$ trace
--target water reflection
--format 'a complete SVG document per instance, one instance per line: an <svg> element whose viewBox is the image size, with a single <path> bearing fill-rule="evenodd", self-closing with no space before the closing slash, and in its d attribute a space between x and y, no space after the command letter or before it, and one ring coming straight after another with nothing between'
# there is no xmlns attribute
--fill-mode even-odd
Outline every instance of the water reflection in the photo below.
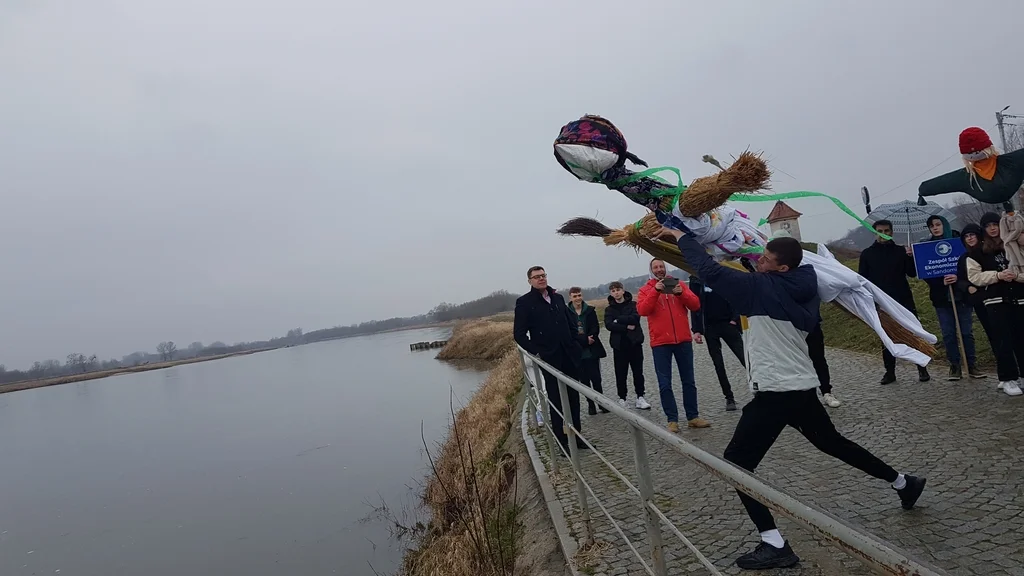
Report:
<svg viewBox="0 0 1024 576"><path fill-rule="evenodd" d="M431 449L448 428L450 390L461 407L482 379L481 365L453 365L434 360L435 351L409 352L411 342L447 338L446 330L431 329L340 340L93 381L0 395L0 481L6 496L0 499L0 575L65 574L106 576L113 574L182 575L372 574L393 571L402 551L390 541L387 524L373 518L363 521L382 498L395 510L417 503L419 485L428 468L420 436L421 423Z"/></svg>

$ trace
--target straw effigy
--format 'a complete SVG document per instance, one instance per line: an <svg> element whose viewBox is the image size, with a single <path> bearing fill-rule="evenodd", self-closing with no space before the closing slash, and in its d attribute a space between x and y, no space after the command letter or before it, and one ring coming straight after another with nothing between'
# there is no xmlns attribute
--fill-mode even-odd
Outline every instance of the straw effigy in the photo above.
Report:
<svg viewBox="0 0 1024 576"><path fill-rule="evenodd" d="M659 238L662 228L653 214L649 214L639 222L617 229L609 228L599 221L589 218L574 218L564 223L557 231L561 235L592 237L600 238L609 246L629 246L638 251L642 250L652 256L669 263L691 274L697 275L683 258L674 241L667 241ZM886 333L895 343L906 345L931 357L937 353L932 345L911 332L882 310L876 307L882 326ZM738 261L722 262L722 264L745 272L747 271ZM861 320L835 300L830 303L854 318ZM801 243L805 250L816 253L817 245L810 243Z"/></svg>
<svg viewBox="0 0 1024 576"><path fill-rule="evenodd" d="M771 178L771 173L765 161L758 155L748 151L743 153L728 167L715 174L695 179L679 197L679 210L682 215L693 218L723 205L735 193L756 191L770 189L769 182ZM674 198L664 198L661 203L661 210L672 211Z"/></svg>

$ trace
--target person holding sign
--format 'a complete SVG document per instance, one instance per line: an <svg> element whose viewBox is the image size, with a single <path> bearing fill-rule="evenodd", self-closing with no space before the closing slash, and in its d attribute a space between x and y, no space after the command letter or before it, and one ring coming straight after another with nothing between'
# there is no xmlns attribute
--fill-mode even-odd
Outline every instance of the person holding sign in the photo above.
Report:
<svg viewBox="0 0 1024 576"><path fill-rule="evenodd" d="M962 379L962 362L966 360L969 375L974 378L987 377L976 368L975 344L972 329L973 315L964 292L958 284L957 263L959 256L964 250L963 245L958 239L960 234L951 227L946 219L938 215L931 215L926 222L932 235L914 246L915 265L918 277L929 285L930 298L939 322L943 343L950 366L948 380L954 381ZM954 237L958 240L949 243Z"/></svg>
<svg viewBox="0 0 1024 576"><path fill-rule="evenodd" d="M969 281L983 290L983 302L990 313L989 317L996 334L994 345L1000 389L1010 396L1017 396L1022 394L1018 381L1024 364L1024 333L1020 330L1024 323L1024 275L1011 269L1000 234L998 214L987 213L980 219L984 235L981 250L974 250L969 253L966 264Z"/></svg>

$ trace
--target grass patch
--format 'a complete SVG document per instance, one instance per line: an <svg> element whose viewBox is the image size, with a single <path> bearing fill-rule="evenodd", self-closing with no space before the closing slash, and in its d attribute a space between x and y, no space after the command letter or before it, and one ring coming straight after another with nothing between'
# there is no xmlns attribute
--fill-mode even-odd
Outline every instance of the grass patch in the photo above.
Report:
<svg viewBox="0 0 1024 576"><path fill-rule="evenodd" d="M426 485L424 500L433 518L403 560L402 573L408 576L504 576L512 573L520 548L520 539L523 529L520 519L522 509L517 500L517 456L504 450L504 444L517 420L516 400L523 381L520 357L512 344L510 323L501 321L476 321L457 324L448 345L439 356L451 359L500 359L483 384L465 407L455 414L449 434L437 455L431 455L432 474Z"/></svg>
<svg viewBox="0 0 1024 576"><path fill-rule="evenodd" d="M511 323L504 321L494 321L486 319L460 322L454 328L451 336L446 346L438 353L437 358L443 360L499 360L510 350L514 349L514 342Z"/></svg>

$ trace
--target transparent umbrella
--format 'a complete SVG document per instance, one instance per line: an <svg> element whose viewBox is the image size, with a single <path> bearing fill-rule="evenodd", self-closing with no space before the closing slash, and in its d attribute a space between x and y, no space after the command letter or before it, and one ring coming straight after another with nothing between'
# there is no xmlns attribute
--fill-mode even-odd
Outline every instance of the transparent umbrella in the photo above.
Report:
<svg viewBox="0 0 1024 576"><path fill-rule="evenodd" d="M956 218L952 212L934 202L928 202L921 207L915 201L905 200L900 202L880 205L867 215L867 221L873 223L884 219L892 222L894 236L898 234L906 234L907 246L912 245L911 232L922 232L926 230L928 218L932 215L938 215L944 217L952 227Z"/></svg>

